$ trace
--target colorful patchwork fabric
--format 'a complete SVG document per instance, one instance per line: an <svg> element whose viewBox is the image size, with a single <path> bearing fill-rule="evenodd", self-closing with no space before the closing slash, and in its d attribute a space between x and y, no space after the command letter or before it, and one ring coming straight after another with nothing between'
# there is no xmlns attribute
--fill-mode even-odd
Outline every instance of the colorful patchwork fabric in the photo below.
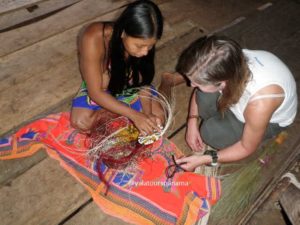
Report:
<svg viewBox="0 0 300 225"><path fill-rule="evenodd" d="M106 180L109 181L110 188L106 195L106 186L99 180L96 165L88 159L86 143L87 137L79 133L70 126L69 119L69 113L60 113L47 116L47 117L36 121L22 128L12 136L0 139L0 160L14 159L29 156L41 149L46 149L49 155L60 162L61 166L65 169L81 183L90 193L97 205L105 212L113 216L119 217L125 221L136 224L194 224L200 219L207 214L209 207L219 199L221 190L219 180L212 177L208 177L189 172L177 172L174 177L167 179L165 173L165 169L172 164L172 153L178 158L183 154L173 143L166 139L162 138L150 147L151 157L143 159L133 167L120 170L110 169L102 163L101 170Z"/></svg>

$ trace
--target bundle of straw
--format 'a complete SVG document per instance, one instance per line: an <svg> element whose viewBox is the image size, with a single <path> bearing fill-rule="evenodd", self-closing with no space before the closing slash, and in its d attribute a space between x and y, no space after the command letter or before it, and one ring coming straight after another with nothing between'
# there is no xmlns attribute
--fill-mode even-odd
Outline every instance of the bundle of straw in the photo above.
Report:
<svg viewBox="0 0 300 225"><path fill-rule="evenodd" d="M275 153L280 149L280 145L283 143L287 136L287 132L283 132L278 135L276 139L273 139L264 144L264 145L257 151L261 153L259 159L252 160L246 165L234 173L226 177L222 182L222 196L220 200L217 205L213 208L213 212L214 216L212 219L214 221L221 221L225 219L227 221L223 224L228 224L230 218L237 218L243 212L250 207L250 203L252 203L257 195L257 191L260 185L264 180L263 173L262 173L267 160L270 160Z"/></svg>

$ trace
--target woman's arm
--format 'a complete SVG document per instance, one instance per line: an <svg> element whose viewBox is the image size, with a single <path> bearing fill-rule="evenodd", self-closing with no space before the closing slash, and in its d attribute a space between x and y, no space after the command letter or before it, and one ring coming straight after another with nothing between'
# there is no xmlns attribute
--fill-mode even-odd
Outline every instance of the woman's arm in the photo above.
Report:
<svg viewBox="0 0 300 225"><path fill-rule="evenodd" d="M186 135L185 134L186 141L190 148L194 151L200 151L204 149L204 144L200 135L199 128L199 123L198 106L196 102L196 89L194 89L192 93L192 94L189 107L189 111L187 120L187 124Z"/></svg>
<svg viewBox="0 0 300 225"><path fill-rule="evenodd" d="M218 162L231 162L240 160L245 158L254 153L257 148L261 142L264 136L267 127L273 114L283 101L283 98L268 98L254 101L248 104L245 110L244 114L245 120L245 124L241 140L230 146L224 149L218 150ZM204 164L209 164L212 160L210 156L205 155L201 156L197 156L193 155L193 156L188 157L177 160L178 163L186 163L182 167L188 170L193 170L197 166Z"/></svg>
<svg viewBox="0 0 300 225"><path fill-rule="evenodd" d="M244 114L245 120L245 124L241 140L233 145L222 150L218 152L219 162L228 162L237 161L245 158L254 153L257 148L261 142L264 136L265 132L270 120L273 113L278 107L278 101L274 99L266 99L264 100L259 100L252 103L247 106Z"/></svg>
<svg viewBox="0 0 300 225"><path fill-rule="evenodd" d="M195 87L192 93L189 107L189 112L188 116L198 116L199 118L198 111L198 106L196 100L196 89Z"/></svg>
<svg viewBox="0 0 300 225"><path fill-rule="evenodd" d="M100 106L110 111L127 117L131 119L139 130L150 134L153 130L158 128L155 122L148 117L142 113L136 111L118 101L112 96L105 91L103 91L107 88L108 82L108 77L105 77L105 73L106 69L103 64L105 53L106 55L104 44L102 26L98 23L97 25L96 23L91 25L87 28L80 41L79 49L80 53L80 68L83 78L86 81L89 97Z"/></svg>

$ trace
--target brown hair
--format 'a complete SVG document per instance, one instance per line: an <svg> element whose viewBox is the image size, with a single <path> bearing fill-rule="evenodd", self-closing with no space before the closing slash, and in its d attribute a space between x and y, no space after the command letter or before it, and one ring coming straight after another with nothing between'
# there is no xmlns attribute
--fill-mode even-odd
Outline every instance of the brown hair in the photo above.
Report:
<svg viewBox="0 0 300 225"><path fill-rule="evenodd" d="M247 64L247 60L242 51L240 45L236 42L226 37L216 36L214 35L209 37L203 37L193 42L188 48L184 50L180 57L176 68L178 72L191 79L196 83L204 85L209 85L207 84L218 86L221 81L226 81L226 85L218 102L218 109L223 112L238 101L240 98L250 77L250 72Z"/></svg>

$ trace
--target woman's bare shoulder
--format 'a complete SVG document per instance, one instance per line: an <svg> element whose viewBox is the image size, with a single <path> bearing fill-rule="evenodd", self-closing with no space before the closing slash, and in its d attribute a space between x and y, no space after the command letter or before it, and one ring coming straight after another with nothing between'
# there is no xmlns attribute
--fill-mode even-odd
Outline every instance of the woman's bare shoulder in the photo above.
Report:
<svg viewBox="0 0 300 225"><path fill-rule="evenodd" d="M100 38L106 37L105 38L111 37L113 29L113 23L109 22L95 22L90 24L84 29L83 34L84 36Z"/></svg>
<svg viewBox="0 0 300 225"><path fill-rule="evenodd" d="M112 26L106 23L102 22L95 22L88 25L79 36L79 40L78 44L79 48L79 52L83 52L84 51L89 53L89 55L91 51L96 53L98 55L104 55L108 45L108 43L110 39L112 30Z"/></svg>
<svg viewBox="0 0 300 225"><path fill-rule="evenodd" d="M104 23L100 22L95 22L90 24L84 29L84 30L82 34L81 39L86 39L91 40L95 39L98 40L103 38L103 34L104 30L103 31Z"/></svg>
<svg viewBox="0 0 300 225"><path fill-rule="evenodd" d="M111 38L113 30L113 26L112 23L104 22L95 22L88 25L79 36L79 42L82 46L83 43L84 45L90 43L93 45L95 45L101 48L104 42L106 46L107 46Z"/></svg>

